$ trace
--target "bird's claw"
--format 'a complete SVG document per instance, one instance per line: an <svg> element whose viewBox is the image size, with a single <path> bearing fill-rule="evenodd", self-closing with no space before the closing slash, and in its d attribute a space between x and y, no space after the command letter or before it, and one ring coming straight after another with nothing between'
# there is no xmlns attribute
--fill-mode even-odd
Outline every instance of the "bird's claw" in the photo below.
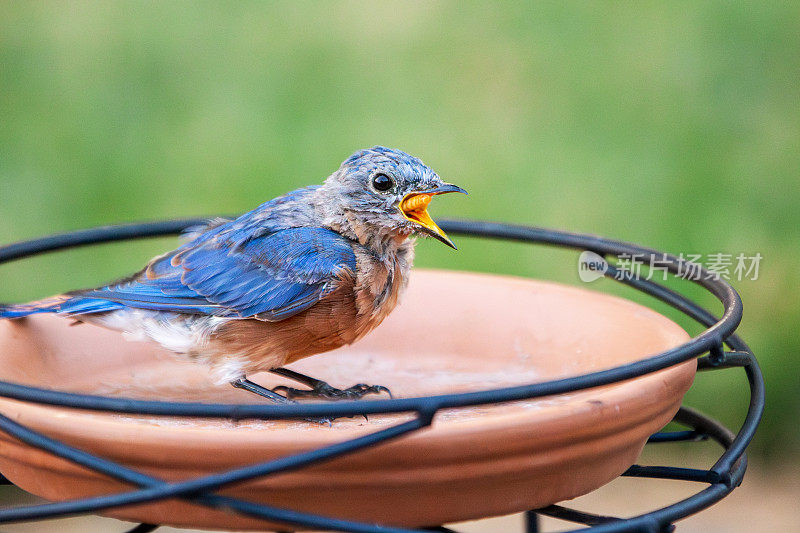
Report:
<svg viewBox="0 0 800 533"><path fill-rule="evenodd" d="M297 389L281 385L271 389L275 392L282 391L289 399L298 398L321 398L334 401L339 400L357 400L368 394L380 394L385 392L390 398L394 398L391 392L386 386L376 385L369 385L361 383L357 384L345 389L338 389L331 386L326 383L323 383L311 389Z"/></svg>

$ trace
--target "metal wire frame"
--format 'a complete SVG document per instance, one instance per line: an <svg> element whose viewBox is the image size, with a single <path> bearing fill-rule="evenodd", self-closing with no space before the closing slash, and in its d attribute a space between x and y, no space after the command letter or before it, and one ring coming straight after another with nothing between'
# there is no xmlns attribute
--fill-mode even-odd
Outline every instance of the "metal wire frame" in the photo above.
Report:
<svg viewBox="0 0 800 533"><path fill-rule="evenodd" d="M548 396L606 385L651 373L699 356L698 369L706 370L743 367L749 382L750 397L747 415L736 435L717 422L684 406L674 418L688 430L656 433L648 441L652 443L714 439L725 450L710 470L633 465L624 476L703 482L709 485L687 499L639 516L624 518L595 515L555 505L527 512L527 532L538 531L538 514L587 525L599 532L645 531L656 532L672 530L674 522L720 501L741 483L747 464L744 452L755 432L764 409L764 384L760 368L750 348L734 333L742 317L742 299L728 283L699 268L699 278L693 280L720 300L725 310L720 318L684 296L652 281L637 277L611 264L605 275L661 300L702 324L706 329L682 345L640 361L597 372L541 383L465 393L413 398L288 405L244 404L235 405L148 401L61 392L0 381L0 396L36 403L96 411L178 417L278 419L318 417L342 417L355 415L405 412L417 414L412 420L361 437L307 452L180 482L166 482L59 442L0 415L0 429L23 442L90 469L139 487L128 492L89 498L0 509L0 523L38 520L96 512L116 507L179 498L210 507L223 508L245 515L294 526L337 531L407 533L415 530L338 519L264 505L214 494L229 484L298 469L396 439L430 425L438 410ZM446 232L460 235L544 244L594 252L606 258L637 254L653 257L675 275L690 265L677 257L640 246L595 236L540 228L475 221L443 220L440 225ZM0 247L0 264L65 248L116 241L178 234L206 219L185 219L102 227L61 234ZM142 524L130 531L141 533L155 529L158 525ZM438 525L426 531L451 531Z"/></svg>

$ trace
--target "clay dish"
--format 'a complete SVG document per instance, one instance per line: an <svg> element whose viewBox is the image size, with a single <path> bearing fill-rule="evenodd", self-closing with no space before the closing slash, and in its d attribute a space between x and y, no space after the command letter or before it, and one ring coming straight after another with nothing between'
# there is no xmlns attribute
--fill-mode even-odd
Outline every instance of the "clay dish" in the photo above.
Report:
<svg viewBox="0 0 800 533"><path fill-rule="evenodd" d="M694 360L623 383L574 393L504 404L440 411L432 427L393 442L309 468L231 487L221 493L257 502L341 518L406 526L428 526L537 508L586 493L614 479L636 460L648 436L669 422L695 376ZM291 367L343 387L362 382L387 385L399 398L490 389L574 376L638 360L684 343L689 335L663 315L629 301L588 290L539 281L489 275L416 270L402 305L374 332L355 345L298 362ZM74 446L166 480L182 480L324 446L380 429L410 417L400 414L336 420L331 427L304 421L239 421L119 415L40 406L0 398L0 411L12 419ZM125 341L120 334L87 325L71 326L68 320L40 315L20 322L0 321L0 379L57 390L146 399L258 404L259 398L230 386L214 386L202 366L178 360L151 344ZM132 488L0 435L0 472L18 486L52 501L126 491ZM268 524L176 500L108 511L110 516L156 524L217 529L265 529ZM268 373L251 377L268 387L287 382Z"/></svg>

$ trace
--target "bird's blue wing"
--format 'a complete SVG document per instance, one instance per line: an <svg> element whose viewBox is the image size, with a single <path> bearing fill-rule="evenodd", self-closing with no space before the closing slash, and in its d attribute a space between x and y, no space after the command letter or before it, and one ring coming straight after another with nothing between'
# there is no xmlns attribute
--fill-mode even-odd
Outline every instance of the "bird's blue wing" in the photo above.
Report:
<svg viewBox="0 0 800 533"><path fill-rule="evenodd" d="M337 288L343 280L354 275L356 264L352 247L343 237L328 229L303 227L285 229L252 238L222 232L203 236L171 253L156 259L141 273L134 278L102 288L79 293L83 297L100 299L145 309L235 317L250 317L272 321L283 320L308 308Z"/></svg>

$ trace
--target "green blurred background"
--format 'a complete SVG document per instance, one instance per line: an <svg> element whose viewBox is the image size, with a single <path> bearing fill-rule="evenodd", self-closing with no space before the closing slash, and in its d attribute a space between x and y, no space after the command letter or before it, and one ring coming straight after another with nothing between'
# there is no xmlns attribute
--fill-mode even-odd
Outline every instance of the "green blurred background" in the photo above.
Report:
<svg viewBox="0 0 800 533"><path fill-rule="evenodd" d="M470 189L469 198L445 198L434 206L435 215L488 219L561 228L633 241L673 252L763 254L759 279L733 282L744 298L745 314L741 331L763 363L770 405L753 448L754 459L765 468L800 456L798 265L800 261L800 8L797 3L588 3L502 4L482 2L300 3L221 2L1 3L0 12L0 243L108 223L241 212L288 190L320 181L354 150L376 144L398 147L421 157L447 179ZM98 283L125 274L174 242L170 239L85 249L25 261L0 268L0 300L19 301ZM419 245L417 265L529 275L578 284L575 252L459 238L458 254L430 241ZM737 427L744 412L746 395L743 377L734 370L700 377L688 400ZM677 314L607 280L590 286L641 300L677 319ZM682 282L675 284L719 312L720 306ZM699 328L679 319L694 334Z"/></svg>

